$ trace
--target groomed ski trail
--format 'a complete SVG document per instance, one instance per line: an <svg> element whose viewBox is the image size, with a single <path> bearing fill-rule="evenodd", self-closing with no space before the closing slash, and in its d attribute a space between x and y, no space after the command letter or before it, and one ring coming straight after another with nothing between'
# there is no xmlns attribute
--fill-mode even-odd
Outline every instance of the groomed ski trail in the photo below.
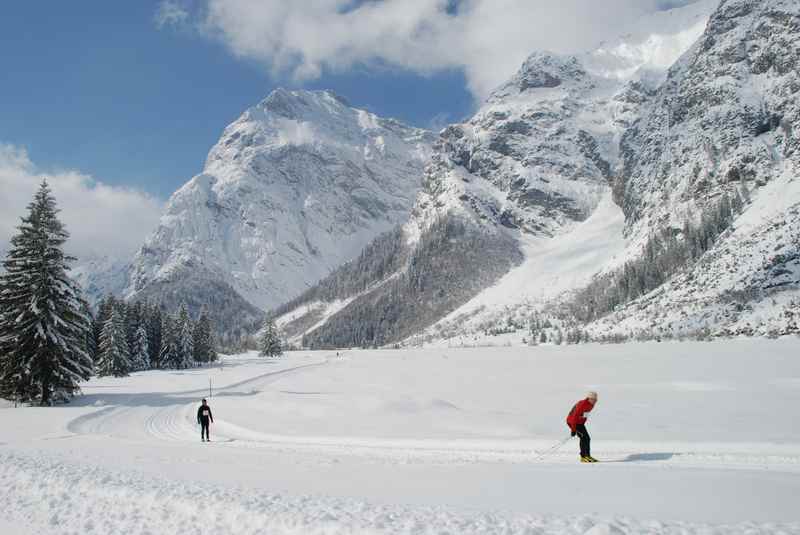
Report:
<svg viewBox="0 0 800 535"><path fill-rule="evenodd" d="M195 414L199 398L207 395L209 389L196 389L170 393L134 394L129 396L118 406L107 407L76 418L67 424L67 429L77 435L102 435L115 438L172 441L197 441L196 419ZM254 392L289 374L299 373L305 370L326 365L330 361L326 358L322 361L265 373L215 389L216 396L250 395L248 393L235 391L247 388Z"/></svg>

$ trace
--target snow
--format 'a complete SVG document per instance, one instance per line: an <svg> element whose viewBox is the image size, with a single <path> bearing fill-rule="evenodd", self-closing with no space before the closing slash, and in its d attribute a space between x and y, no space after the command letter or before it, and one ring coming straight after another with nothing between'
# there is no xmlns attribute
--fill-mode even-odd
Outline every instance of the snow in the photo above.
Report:
<svg viewBox="0 0 800 535"><path fill-rule="evenodd" d="M355 296L350 298L341 300L335 300L331 302L315 301L302 305L276 318L275 321L277 327L283 328L293 321L300 319L309 314L313 313L320 319L306 330L292 337L288 338L285 342L290 345L300 345L304 332L311 332L323 325L329 319L344 308L358 296Z"/></svg>
<svg viewBox="0 0 800 535"><path fill-rule="evenodd" d="M177 372L153 371L91 381L72 405L51 408L0 408L0 498L5 507L0 529L8 533L161 533L581 533L791 533L800 530L796 497L800 491L800 427L792 424L791 410L800 400L800 339L736 340L721 342L444 350L346 351L337 359L332 352L294 352L281 359L258 359L253 353L225 358L222 366ZM538 454L565 437L564 415L588 388L600 391L600 402L590 418L594 456L608 462L592 465L578 464L575 442L537 461ZM200 397L208 397L215 416L210 444L199 443L194 418Z"/></svg>
<svg viewBox="0 0 800 535"><path fill-rule="evenodd" d="M735 236L740 239L755 231L759 227L779 217L784 217L791 207L800 204L800 169L795 169L785 164L787 168L780 176L760 189L754 197L752 203L736 222L735 227Z"/></svg>
<svg viewBox="0 0 800 535"><path fill-rule="evenodd" d="M292 120L290 119L280 118L276 120L278 145L294 145L299 146L317 143L328 142L328 140L320 139L319 135L315 132L312 124L308 122Z"/></svg>

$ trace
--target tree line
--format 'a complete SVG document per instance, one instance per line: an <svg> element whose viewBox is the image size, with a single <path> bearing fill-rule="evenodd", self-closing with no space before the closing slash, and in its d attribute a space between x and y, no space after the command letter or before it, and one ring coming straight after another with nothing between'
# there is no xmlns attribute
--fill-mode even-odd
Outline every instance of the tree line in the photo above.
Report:
<svg viewBox="0 0 800 535"><path fill-rule="evenodd" d="M158 304L153 304L147 301L126 302L109 295L102 300L92 323L92 332L89 345L97 374L101 376L124 376L131 372L152 369L186 369L211 363L217 360L212 326L207 312L203 309L196 320L191 317L185 305L181 305L178 311L172 314L166 311Z"/></svg>

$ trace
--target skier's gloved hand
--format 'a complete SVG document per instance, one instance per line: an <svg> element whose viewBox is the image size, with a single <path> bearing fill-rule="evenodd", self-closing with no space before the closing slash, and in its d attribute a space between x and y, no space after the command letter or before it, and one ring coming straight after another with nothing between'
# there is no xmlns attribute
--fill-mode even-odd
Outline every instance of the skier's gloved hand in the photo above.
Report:
<svg viewBox="0 0 800 535"><path fill-rule="evenodd" d="M576 430L572 430L571 433L571 437L575 437L577 434Z"/></svg>

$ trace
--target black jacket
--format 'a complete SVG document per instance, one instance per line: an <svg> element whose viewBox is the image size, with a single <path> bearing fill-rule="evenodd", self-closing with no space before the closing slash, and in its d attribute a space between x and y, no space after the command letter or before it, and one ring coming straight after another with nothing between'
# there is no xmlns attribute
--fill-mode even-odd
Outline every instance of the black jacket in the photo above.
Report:
<svg viewBox="0 0 800 535"><path fill-rule="evenodd" d="M198 423L202 423L204 420L213 422L213 416L210 407L207 405L204 406L202 405L198 408L197 417Z"/></svg>

